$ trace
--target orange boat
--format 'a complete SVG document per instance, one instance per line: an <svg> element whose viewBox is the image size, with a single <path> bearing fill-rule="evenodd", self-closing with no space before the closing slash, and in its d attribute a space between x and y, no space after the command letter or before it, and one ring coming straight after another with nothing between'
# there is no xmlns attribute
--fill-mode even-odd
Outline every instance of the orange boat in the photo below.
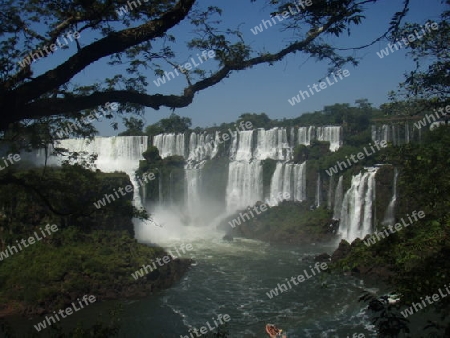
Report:
<svg viewBox="0 0 450 338"><path fill-rule="evenodd" d="M286 338L288 337L284 334L283 336L281 335L283 330L276 327L275 325L271 324L266 324L266 331L270 338Z"/></svg>

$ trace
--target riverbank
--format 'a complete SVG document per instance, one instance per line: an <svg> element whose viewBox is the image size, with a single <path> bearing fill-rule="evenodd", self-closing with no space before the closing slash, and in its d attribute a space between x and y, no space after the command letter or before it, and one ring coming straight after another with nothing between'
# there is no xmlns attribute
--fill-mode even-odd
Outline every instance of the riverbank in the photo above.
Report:
<svg viewBox="0 0 450 338"><path fill-rule="evenodd" d="M30 318L47 314L59 308L65 308L83 294L93 294L98 301L145 297L158 290L167 289L182 278L193 262L189 259L175 259L144 277L137 280L133 279L131 274L144 264L167 254L162 248L150 247L139 243L125 232L106 231L100 230L85 234L74 228L68 228L55 235L52 242L39 243L4 262L0 266L0 318L16 315L21 315Z"/></svg>
<svg viewBox="0 0 450 338"><path fill-rule="evenodd" d="M261 217L257 216L246 221L232 228L229 224L240 213L238 212L221 222L220 229L225 230L227 234L226 238L240 237L259 240L270 243L283 244L297 244L326 243L338 239L337 232L337 223L331 219L332 217L331 212L324 208L319 208L312 210L304 203L285 201L276 206L269 208Z"/></svg>

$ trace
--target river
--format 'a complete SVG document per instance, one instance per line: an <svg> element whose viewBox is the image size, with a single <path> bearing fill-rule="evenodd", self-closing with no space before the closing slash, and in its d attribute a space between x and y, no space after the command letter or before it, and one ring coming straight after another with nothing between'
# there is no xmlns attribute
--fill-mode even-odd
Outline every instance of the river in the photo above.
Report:
<svg viewBox="0 0 450 338"><path fill-rule="evenodd" d="M267 337L264 330L265 323L275 323L287 333L288 338L305 337L346 337L361 333L368 337L376 336L364 309L364 304L357 300L364 291L379 291L373 285L367 286L360 280L349 276L329 274L327 270L312 275L311 269L314 265L313 255L325 252L332 252L337 244L294 246L271 245L258 241L243 239L235 239L232 243L219 239L215 238L184 241L193 245L194 250L187 253L186 257L195 259L195 263L182 280L171 288L144 299L125 302L120 337L184 337L191 338L189 329L193 327L199 329L203 326L215 327L214 320L220 314L232 317L226 325L232 338L257 337ZM278 283L286 283L286 279L303 274L305 269L311 277L295 286L291 281L291 289L271 298L267 294L271 289L276 288ZM166 243L167 248L180 244Z"/></svg>

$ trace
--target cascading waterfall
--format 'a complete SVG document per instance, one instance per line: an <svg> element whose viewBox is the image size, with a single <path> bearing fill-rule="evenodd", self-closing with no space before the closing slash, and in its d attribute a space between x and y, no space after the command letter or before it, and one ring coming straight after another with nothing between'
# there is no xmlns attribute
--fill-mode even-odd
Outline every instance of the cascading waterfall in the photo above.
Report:
<svg viewBox="0 0 450 338"><path fill-rule="evenodd" d="M373 229L373 203L375 196L375 176L378 168L367 168L366 172L355 175L352 179L351 186L345 194L340 215L340 233L342 238L350 242L357 238L362 238L368 234L371 234Z"/></svg>
<svg viewBox="0 0 450 338"><path fill-rule="evenodd" d="M412 128L408 122L403 123L405 124L390 124L376 125L372 125L371 132L372 140L379 142L384 141L388 143L390 142L396 146L403 144L407 144L411 142L416 141L420 142L421 134L421 129Z"/></svg>
<svg viewBox="0 0 450 338"><path fill-rule="evenodd" d="M185 157L185 139L184 134L177 134L171 133L169 134L161 134L154 136L153 141L153 145L158 148L160 156L163 158L170 156L174 156L176 155Z"/></svg>
<svg viewBox="0 0 450 338"><path fill-rule="evenodd" d="M294 165L294 201L305 201L306 199L306 161L302 163Z"/></svg>
<svg viewBox="0 0 450 338"><path fill-rule="evenodd" d="M332 204L333 200L332 195L333 197L334 178L334 175L332 175L329 179L328 193L327 196L327 208L328 210L332 210L333 205Z"/></svg>
<svg viewBox="0 0 450 338"><path fill-rule="evenodd" d="M296 128L292 127L290 129L290 136L289 143L292 148L294 148L296 144L295 141L295 129Z"/></svg>
<svg viewBox="0 0 450 338"><path fill-rule="evenodd" d="M398 174L398 170L396 167L394 170L393 190L393 194L390 201L385 213L382 223L385 226L394 225L395 221L395 207L397 199L397 186Z"/></svg>
<svg viewBox="0 0 450 338"><path fill-rule="evenodd" d="M342 146L342 126L324 126L318 127L310 126L308 127L298 127L298 144L301 144L309 146L311 143L311 141L315 139L319 141L326 141L330 142L330 150L334 152Z"/></svg>
<svg viewBox="0 0 450 338"><path fill-rule="evenodd" d="M301 201L306 200L306 177L305 173L306 167L306 162L299 164L294 164L278 162L271 180L270 193L270 199L269 203L271 206L276 205L280 202L281 196L289 196L286 200Z"/></svg>
<svg viewBox="0 0 450 338"><path fill-rule="evenodd" d="M230 159L233 160L229 163L228 180L226 191L226 197L227 211L230 212L250 206L263 198L262 169L262 165L260 161L256 160L252 160L253 131L238 131L233 134L232 151L236 151L230 153Z"/></svg>
<svg viewBox="0 0 450 338"><path fill-rule="evenodd" d="M233 138L233 144L236 139L236 144L237 144L235 153L230 154L230 158L236 161L251 161L253 157L253 149L252 145L253 139L253 131L249 131L241 131L234 133Z"/></svg>
<svg viewBox="0 0 450 338"><path fill-rule="evenodd" d="M321 177L319 172L318 175L316 185L316 190L315 205L317 208L320 207L322 199L321 190Z"/></svg>
<svg viewBox="0 0 450 338"><path fill-rule="evenodd" d="M257 131L257 142L256 147L254 153L254 158L259 160L270 159L285 161L290 160L292 156L292 149L288 142L287 136L287 132L285 128L273 128L269 130L259 129Z"/></svg>
<svg viewBox="0 0 450 338"><path fill-rule="evenodd" d="M339 220L342 207L343 197L344 193L343 192L343 176L340 176L335 190L334 205L333 219L335 220Z"/></svg>
<svg viewBox="0 0 450 338"><path fill-rule="evenodd" d="M247 162L245 161L234 161L229 164L229 168L228 181L226 191L226 198L227 210L230 212L250 206L263 199L262 165L260 161Z"/></svg>
<svg viewBox="0 0 450 338"><path fill-rule="evenodd" d="M224 192L227 214L254 204L258 201L269 200L269 204L274 205L278 204L283 195L289 194L290 200L299 201L306 201L306 163L296 164L291 163L293 156L293 149L297 143L309 145L312 140L317 139L330 142L330 149L334 151L341 145L341 126L329 126L317 127L309 127L291 128L277 127L266 130L261 128L256 130L242 130L230 131L231 141L226 144L229 148L229 158L227 182ZM201 209L207 201L206 196L202 201L202 188L202 181L208 179L201 174L201 167L209 160L215 157L218 152L218 143L213 140L214 134L191 132L185 136L181 134L162 134L154 137L154 144L160 151L161 157L184 154L186 160L185 173L185 210L189 215ZM262 169L262 160L270 159L278 161L270 185L268 195L264 195ZM322 205L321 184L319 177L318 188L317 205ZM219 133L215 133L215 141ZM169 192L173 191L170 186Z"/></svg>
<svg viewBox="0 0 450 338"><path fill-rule="evenodd" d="M314 126L311 126L307 127L299 127L298 130L298 144L302 144L308 146L311 144L311 140L313 140L315 135L315 128Z"/></svg>
<svg viewBox="0 0 450 338"><path fill-rule="evenodd" d="M143 208L143 204L140 193L140 185L136 177L135 172L139 166L139 161L144 159L141 154L147 149L148 136L119 136L117 137L94 137L91 141L82 138L70 139L66 139L58 141L58 147L66 149L71 152L86 152L90 154L97 154L97 159L95 162L95 167L104 172L113 172L117 171L124 172L129 176L134 189L133 196L134 206L139 209ZM48 165L60 165L63 159L58 156L50 156L48 160ZM140 223L134 219L135 229L136 233L139 233ZM36 152L37 162L42 161L38 156L40 152Z"/></svg>
<svg viewBox="0 0 450 338"><path fill-rule="evenodd" d="M216 142L217 136L217 132L214 138L209 134L203 133L197 134L194 132L192 132L189 138L188 156L187 160L190 161L198 162L213 158L217 155L218 149L218 142Z"/></svg>
<svg viewBox="0 0 450 338"><path fill-rule="evenodd" d="M197 219L201 218L202 213L201 208L202 204L201 193L201 181L202 168L193 168L189 169L185 168L185 178L186 182L185 187L186 187L185 198L185 206L188 213L193 219Z"/></svg>
<svg viewBox="0 0 450 338"><path fill-rule="evenodd" d="M330 143L330 150L334 152L340 148L342 144L342 136L341 138L342 131L342 127L340 126L326 126L322 127L317 127L317 135L316 137L318 141L329 141Z"/></svg>

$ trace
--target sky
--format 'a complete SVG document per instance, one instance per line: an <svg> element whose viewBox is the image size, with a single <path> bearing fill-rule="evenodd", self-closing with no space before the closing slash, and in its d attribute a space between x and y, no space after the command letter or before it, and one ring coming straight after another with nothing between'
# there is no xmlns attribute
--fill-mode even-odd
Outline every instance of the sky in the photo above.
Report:
<svg viewBox="0 0 450 338"><path fill-rule="evenodd" d="M322 110L324 106L336 103L349 103L353 105L356 99L366 98L376 107L388 101L387 92L395 90L404 77L404 73L414 68L413 62L405 56L406 48L381 59L376 53L387 47L388 41L381 41L370 47L350 54L360 59L360 64L355 67L349 65L345 67L350 75L292 106L288 100L326 76L328 67L326 62L318 62L301 53L290 55L274 65L259 65L247 70L233 73L219 84L197 93L192 104L187 107L176 109L175 113L192 119L192 126L204 127L234 121L243 113L265 113L272 119L294 118L304 113ZM239 26L246 42L256 49L263 49L274 52L285 46L289 42L290 33L280 31L281 25L277 24L256 35L249 30L270 18L270 8L264 6L263 0L252 4L250 0L200 0L200 6L216 5L223 10L222 17L225 26L235 28ZM377 4L367 6L366 18L361 25L354 27L350 37L345 36L329 41L341 48L356 47L367 43L384 33L393 14L402 9L402 0L381 0ZM444 7L439 0L411 0L409 12L405 21L422 24L428 20L437 21ZM92 65L73 79L79 83L88 84L116 74L116 70L101 60ZM148 94L180 94L187 81L181 76L177 77L158 87L152 82L158 78L150 70L147 74L149 82ZM176 60L180 63L188 61L192 53L184 48L183 42L193 35L182 25L178 25L170 32L176 36L179 47ZM173 113L168 107L156 111L147 107L144 117L145 125L153 124ZM108 120L95 124L101 136L113 136L124 130L120 117L113 120L119 123L119 130L113 130ZM62 51L53 61L66 57L74 47L70 45L68 51ZM215 61L207 60L202 66L213 66ZM82 36L78 39L81 45L89 40ZM40 64L43 68L51 58ZM171 71L172 67L168 65L164 70Z"/></svg>

